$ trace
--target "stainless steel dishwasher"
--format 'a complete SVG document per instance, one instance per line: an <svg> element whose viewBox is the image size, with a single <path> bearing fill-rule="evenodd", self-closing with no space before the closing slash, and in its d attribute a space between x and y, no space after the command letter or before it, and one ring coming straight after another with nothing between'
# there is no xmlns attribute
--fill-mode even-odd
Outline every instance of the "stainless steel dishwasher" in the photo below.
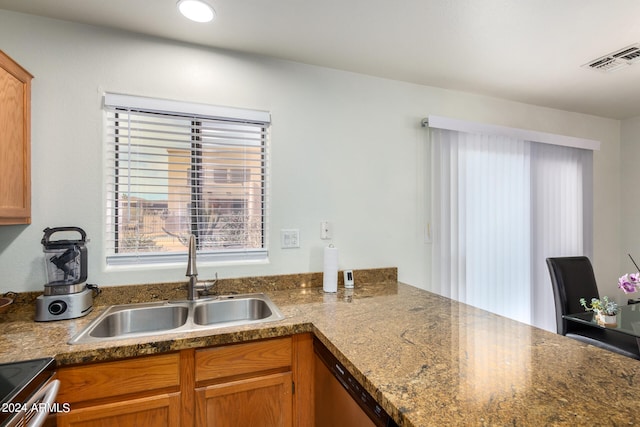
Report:
<svg viewBox="0 0 640 427"><path fill-rule="evenodd" d="M397 425L394 421L377 403L374 399L355 379L347 370L320 341L314 338L315 384L315 427L396 427Z"/></svg>

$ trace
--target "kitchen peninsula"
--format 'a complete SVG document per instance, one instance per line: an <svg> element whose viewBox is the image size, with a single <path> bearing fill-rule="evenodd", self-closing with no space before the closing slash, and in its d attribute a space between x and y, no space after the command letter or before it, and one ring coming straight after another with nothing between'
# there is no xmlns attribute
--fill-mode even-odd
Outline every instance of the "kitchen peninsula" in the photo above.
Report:
<svg viewBox="0 0 640 427"><path fill-rule="evenodd" d="M84 319L35 324L32 316L18 310L3 314L0 323L0 363L46 356L54 356L60 366L89 362L114 360L140 355L306 333L312 333L324 343L393 417L401 426L484 425L634 425L640 418L640 402L637 398L640 365L637 361L471 307L396 281L393 269L376 283L357 284L353 292L340 288L338 294L323 294L321 286L305 281L282 290L274 279L269 283L244 280L257 288L246 288L247 292L266 292L287 318L278 322L178 335L170 334L143 339L114 341L107 344L67 345L67 341L101 312L104 306L123 302L110 299L123 292L105 292L95 301L102 305ZM171 291L184 298L184 287L169 285L146 285L145 292L136 294L139 300L172 298Z"/></svg>

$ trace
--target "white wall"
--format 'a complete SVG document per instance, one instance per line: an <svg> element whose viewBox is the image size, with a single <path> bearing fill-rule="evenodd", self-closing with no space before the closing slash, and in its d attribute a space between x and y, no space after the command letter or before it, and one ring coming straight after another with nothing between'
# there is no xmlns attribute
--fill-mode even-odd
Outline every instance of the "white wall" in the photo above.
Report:
<svg viewBox="0 0 640 427"><path fill-rule="evenodd" d="M30 226L0 226L0 291L41 290L45 280L41 254L42 230L48 226L78 225L89 233L89 281L103 285L185 280L183 266L152 270L106 270L103 260L103 161L101 100L104 91L267 110L272 114L271 232L269 265L199 266L200 278L211 277L216 270L223 277L321 271L323 241L318 238L321 219L333 223L334 243L340 250L340 268L399 267L399 280L421 287L428 287L430 246L422 241L425 218L425 145L428 133L419 126L422 117L433 114L600 140L603 149L595 155L595 270L604 277L617 275L619 246L619 121L611 120L463 93L261 57L205 48L0 10L0 47L34 75L32 121L33 221ZM300 228L301 249L279 249L279 229Z"/></svg>

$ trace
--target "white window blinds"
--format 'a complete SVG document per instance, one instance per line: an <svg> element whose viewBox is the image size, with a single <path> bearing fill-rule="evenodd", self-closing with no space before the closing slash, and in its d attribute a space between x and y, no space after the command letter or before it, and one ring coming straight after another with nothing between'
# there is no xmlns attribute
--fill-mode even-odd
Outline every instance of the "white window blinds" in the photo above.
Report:
<svg viewBox="0 0 640 427"><path fill-rule="evenodd" d="M185 256L189 234L196 235L198 256L215 260L252 260L265 259L267 255L267 183L269 114L264 112L226 108L153 99L107 94L105 98L107 157L106 239L108 264L117 264L179 261Z"/></svg>

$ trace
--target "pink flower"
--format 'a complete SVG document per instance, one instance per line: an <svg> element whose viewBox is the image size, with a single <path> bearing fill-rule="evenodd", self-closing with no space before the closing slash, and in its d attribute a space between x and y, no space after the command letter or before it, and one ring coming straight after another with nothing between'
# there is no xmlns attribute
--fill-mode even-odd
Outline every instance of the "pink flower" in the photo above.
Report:
<svg viewBox="0 0 640 427"><path fill-rule="evenodd" d="M619 278L618 287L622 289L625 294L636 292L640 286L640 273L635 273L633 274L626 274Z"/></svg>

